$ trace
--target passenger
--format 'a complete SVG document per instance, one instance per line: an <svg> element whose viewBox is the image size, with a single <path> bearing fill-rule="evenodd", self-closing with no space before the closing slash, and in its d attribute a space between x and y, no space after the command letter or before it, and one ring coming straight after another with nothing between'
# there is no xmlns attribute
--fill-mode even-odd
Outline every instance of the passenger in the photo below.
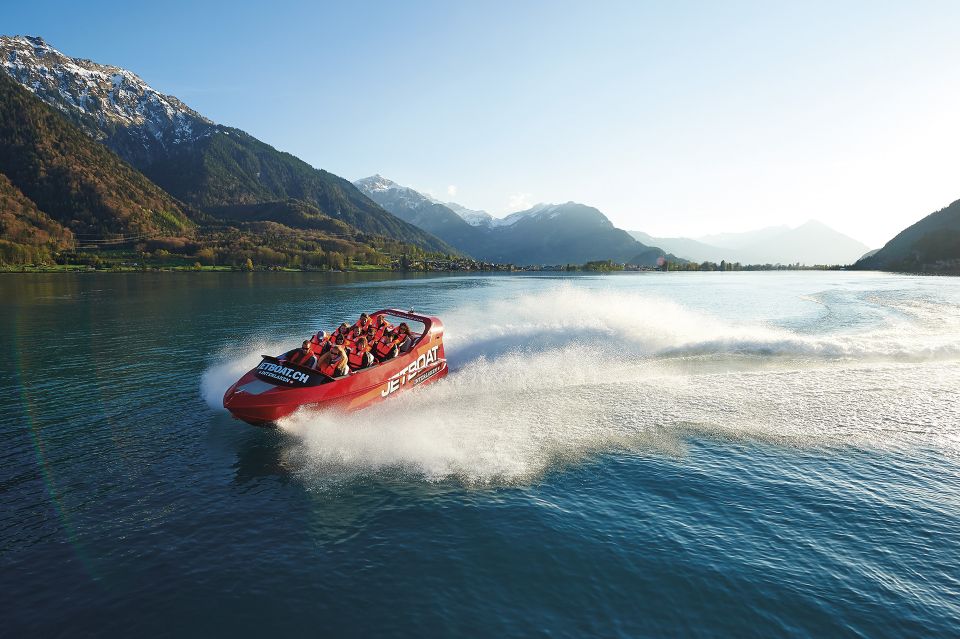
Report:
<svg viewBox="0 0 960 639"><path fill-rule="evenodd" d="M334 336L338 335L342 335L346 339L350 335L351 329L345 322L342 322L340 326L334 331Z"/></svg>
<svg viewBox="0 0 960 639"><path fill-rule="evenodd" d="M373 323L375 330L374 343L379 341L387 331L392 329L392 326L383 313L379 315L377 315Z"/></svg>
<svg viewBox="0 0 960 639"><path fill-rule="evenodd" d="M371 321L369 317L366 313L361 313L359 319L353 326L354 331L358 337L365 334L367 327L371 325Z"/></svg>
<svg viewBox="0 0 960 639"><path fill-rule="evenodd" d="M406 322L402 322L397 329L398 337L400 338L399 345L399 352L404 353L409 351L413 345L413 339L409 327Z"/></svg>
<svg viewBox="0 0 960 639"><path fill-rule="evenodd" d="M377 364L371 352L365 337L360 337L357 341L355 347L347 351L348 362L351 369L356 370L361 370Z"/></svg>
<svg viewBox="0 0 960 639"><path fill-rule="evenodd" d="M354 348L357 340L357 336L351 331L347 335L341 336L343 339L342 346L347 350Z"/></svg>
<svg viewBox="0 0 960 639"><path fill-rule="evenodd" d="M345 376L349 374L347 355L342 346L333 346L330 350L324 357L321 362L319 369L323 374L333 378Z"/></svg>
<svg viewBox="0 0 960 639"><path fill-rule="evenodd" d="M368 344L372 346L378 341L376 328L372 325L368 327L364 336L366 339Z"/></svg>
<svg viewBox="0 0 960 639"><path fill-rule="evenodd" d="M320 330L310 339L312 351L318 356L324 354L330 350L331 344L325 331Z"/></svg>
<svg viewBox="0 0 960 639"><path fill-rule="evenodd" d="M389 330L375 343L374 350L375 357L382 362L393 358L397 356L399 352L399 348L400 340L395 331Z"/></svg>
<svg viewBox="0 0 960 639"><path fill-rule="evenodd" d="M318 357L313 352L310 340L304 340L301 348L291 351L284 356L285 360L290 363L301 366L311 368L315 367L318 361Z"/></svg>

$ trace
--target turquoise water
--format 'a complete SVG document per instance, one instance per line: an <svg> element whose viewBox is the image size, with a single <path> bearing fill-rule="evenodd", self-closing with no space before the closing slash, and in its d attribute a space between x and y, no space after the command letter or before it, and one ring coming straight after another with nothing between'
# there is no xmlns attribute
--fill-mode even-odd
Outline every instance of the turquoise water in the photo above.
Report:
<svg viewBox="0 0 960 639"><path fill-rule="evenodd" d="M960 280L860 273L820 272L429 277L293 274L193 274L13 275L0 278L0 342L8 364L0 374L0 620L8 636L167 636L228 634L238 636L807 636L958 636L960 623ZM386 305L439 314L446 324L451 374L443 381L352 415L299 413L272 430L249 427L219 410L221 393L264 352L276 353L315 330Z"/></svg>

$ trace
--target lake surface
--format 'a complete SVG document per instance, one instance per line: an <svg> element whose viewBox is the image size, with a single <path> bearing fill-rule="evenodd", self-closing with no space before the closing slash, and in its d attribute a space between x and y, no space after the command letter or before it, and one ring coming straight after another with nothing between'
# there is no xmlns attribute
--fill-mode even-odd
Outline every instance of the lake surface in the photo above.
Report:
<svg viewBox="0 0 960 639"><path fill-rule="evenodd" d="M341 274L64 274L0 276L0 345L8 363L0 376L0 634L11 636L547 636L881 636L960 636L960 279L835 272L423 277ZM430 312L444 319L451 374L443 381L352 415L299 413L274 430L250 427L220 409L221 393L264 353L279 353L314 331L389 305Z"/></svg>

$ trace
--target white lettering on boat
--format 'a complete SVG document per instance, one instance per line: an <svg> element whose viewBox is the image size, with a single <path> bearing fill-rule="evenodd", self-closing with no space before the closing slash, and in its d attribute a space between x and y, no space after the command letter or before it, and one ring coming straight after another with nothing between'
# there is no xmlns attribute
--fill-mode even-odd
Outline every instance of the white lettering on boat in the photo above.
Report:
<svg viewBox="0 0 960 639"><path fill-rule="evenodd" d="M267 377L288 383L298 382L306 384L310 379L310 375L304 372L298 371L291 368L282 366L268 362L262 362L257 368L258 372Z"/></svg>
<svg viewBox="0 0 960 639"><path fill-rule="evenodd" d="M432 376L432 374L416 377L418 373L438 363L438 352L439 346L434 346L391 377L386 383L384 388L381 392L381 397L386 397L403 386L409 381L413 384L419 383Z"/></svg>

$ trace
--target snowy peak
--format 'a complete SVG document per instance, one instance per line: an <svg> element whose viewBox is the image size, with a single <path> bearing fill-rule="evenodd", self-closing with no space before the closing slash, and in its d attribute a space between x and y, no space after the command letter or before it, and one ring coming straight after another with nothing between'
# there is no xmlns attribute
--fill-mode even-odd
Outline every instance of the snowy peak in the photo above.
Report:
<svg viewBox="0 0 960 639"><path fill-rule="evenodd" d="M589 223L612 227L613 225L606 216L597 209L580 203L570 201L563 204L540 203L527 210L513 213L500 220L495 221L495 225L503 226L512 225L524 220L528 221L561 220L568 222Z"/></svg>
<svg viewBox="0 0 960 639"><path fill-rule="evenodd" d="M465 221L472 226L477 227L488 227L494 225L497 219L484 210L475 210L469 209L455 202L447 202L445 205L453 211Z"/></svg>
<svg viewBox="0 0 960 639"><path fill-rule="evenodd" d="M354 185L366 193L383 192L396 189L406 188L378 174L354 181Z"/></svg>
<svg viewBox="0 0 960 639"><path fill-rule="evenodd" d="M124 130L148 145L159 144L164 147L195 140L210 133L213 123L188 107L175 97L158 92L131 71L81 58L70 58L48 44L38 36L0 36L0 65L5 72L43 100L69 116L96 139L104 139L104 130Z"/></svg>
<svg viewBox="0 0 960 639"><path fill-rule="evenodd" d="M407 208L416 209L441 204L433 198L409 187L403 186L376 173L375 175L357 180L353 183L359 190L375 201L388 200L402 202Z"/></svg>

